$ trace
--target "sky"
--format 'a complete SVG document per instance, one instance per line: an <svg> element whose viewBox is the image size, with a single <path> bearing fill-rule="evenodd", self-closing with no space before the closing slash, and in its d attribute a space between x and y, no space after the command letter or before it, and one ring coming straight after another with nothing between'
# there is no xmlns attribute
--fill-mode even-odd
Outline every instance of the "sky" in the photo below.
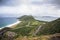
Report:
<svg viewBox="0 0 60 40"><path fill-rule="evenodd" d="M6 17L11 16L17 16L24 15L28 15L41 16L49 16L60 17L60 0L0 0L0 16L8 16Z"/></svg>

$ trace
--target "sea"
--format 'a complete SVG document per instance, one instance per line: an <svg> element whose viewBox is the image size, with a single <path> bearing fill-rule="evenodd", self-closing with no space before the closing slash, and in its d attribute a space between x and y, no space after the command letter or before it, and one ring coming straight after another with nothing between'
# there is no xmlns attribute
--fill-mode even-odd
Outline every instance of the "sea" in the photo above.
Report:
<svg viewBox="0 0 60 40"><path fill-rule="evenodd" d="M14 23L18 21L17 17L0 17L0 28L1 28ZM42 17L39 16L34 18L37 20L46 21L51 21L57 19L56 17L50 17L46 16Z"/></svg>
<svg viewBox="0 0 60 40"><path fill-rule="evenodd" d="M18 19L15 17L0 17L0 28L1 28L14 23L17 22Z"/></svg>

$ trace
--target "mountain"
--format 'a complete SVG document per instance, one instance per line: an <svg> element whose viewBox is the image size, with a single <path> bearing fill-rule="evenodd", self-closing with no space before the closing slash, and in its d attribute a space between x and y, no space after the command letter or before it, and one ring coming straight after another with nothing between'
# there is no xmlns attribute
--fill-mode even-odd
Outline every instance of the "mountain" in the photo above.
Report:
<svg viewBox="0 0 60 40"><path fill-rule="evenodd" d="M47 23L44 21L40 21L35 19L33 16L29 15L28 16L26 15L23 16L18 18L19 21L20 19L21 23L20 23L14 28L18 28L11 31L18 33L18 35L26 36L31 35L32 35L32 34L35 30L37 28L44 23Z"/></svg>

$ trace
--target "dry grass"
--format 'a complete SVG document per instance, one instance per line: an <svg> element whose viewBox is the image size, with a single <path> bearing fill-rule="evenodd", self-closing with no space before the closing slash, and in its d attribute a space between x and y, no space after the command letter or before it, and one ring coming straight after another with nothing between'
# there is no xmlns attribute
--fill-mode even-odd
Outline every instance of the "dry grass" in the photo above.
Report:
<svg viewBox="0 0 60 40"><path fill-rule="evenodd" d="M16 39L14 40L50 40L50 36L45 36L33 37L29 37L25 36L23 37L19 37Z"/></svg>

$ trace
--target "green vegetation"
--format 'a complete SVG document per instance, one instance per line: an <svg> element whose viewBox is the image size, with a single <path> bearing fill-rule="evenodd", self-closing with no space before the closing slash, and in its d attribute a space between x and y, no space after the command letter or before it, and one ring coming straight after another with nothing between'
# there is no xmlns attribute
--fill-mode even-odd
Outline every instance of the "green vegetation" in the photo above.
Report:
<svg viewBox="0 0 60 40"><path fill-rule="evenodd" d="M42 26L39 30L37 34L35 35L38 36L43 35L47 35L51 34L60 33L59 29L60 31L60 18L50 22L39 21L39 20L34 19L34 17L29 15L30 16L23 15L25 16L23 16L17 19L21 20L21 24L20 22L14 29L13 31L12 29L13 32L18 33L19 37L20 35L23 36L32 36L36 31L37 29L38 31L39 26ZM28 19L28 20L27 21L27 19ZM45 23L45 24L44 25L44 23ZM16 28L18 29L15 29Z"/></svg>
<svg viewBox="0 0 60 40"><path fill-rule="evenodd" d="M24 16L18 18L19 21L22 21L15 27L11 29L11 28L4 28L4 29L0 30L0 39L3 40L5 39L8 40L8 39L11 39L11 40L51 40L51 38L50 38L51 36L50 36L51 34L60 33L60 18L56 19L57 20L51 21L51 22L39 21L39 20L34 19L34 17L30 15L28 16L27 15L24 15ZM1 34L2 34L2 37L1 37ZM37 31L37 34L36 31ZM46 35L44 36L44 35ZM35 33L36 33L36 34ZM10 34L11 34L11 35ZM13 35L12 34L13 34ZM2 38L3 37L3 38Z"/></svg>
<svg viewBox="0 0 60 40"><path fill-rule="evenodd" d="M46 35L51 34L60 33L60 18L59 18L55 20L45 24L45 25L42 26L41 31L37 34L39 35L41 34L44 35L42 34Z"/></svg>
<svg viewBox="0 0 60 40"><path fill-rule="evenodd" d="M39 21L33 18L35 17L31 16L27 16L25 15L20 18L17 19L22 20L21 23L18 24L12 31L16 33L20 36L20 35L23 36L28 36L33 34L31 33L34 33L36 29L44 23L46 22L40 21ZM16 28L16 29L15 30L15 28Z"/></svg>
<svg viewBox="0 0 60 40"><path fill-rule="evenodd" d="M30 21L35 20L33 16L29 15L28 17L28 15L24 15L24 16L17 18L21 21Z"/></svg>

